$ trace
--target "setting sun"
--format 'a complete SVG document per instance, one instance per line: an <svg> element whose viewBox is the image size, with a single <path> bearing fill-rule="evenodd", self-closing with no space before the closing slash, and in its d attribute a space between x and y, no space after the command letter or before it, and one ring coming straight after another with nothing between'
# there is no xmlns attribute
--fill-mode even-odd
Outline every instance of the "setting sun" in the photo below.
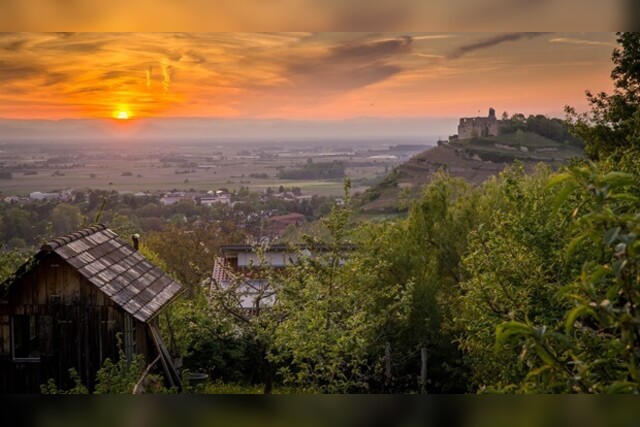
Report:
<svg viewBox="0 0 640 427"><path fill-rule="evenodd" d="M115 114L115 118L119 120L128 120L130 116L128 112L126 111L119 111Z"/></svg>
<svg viewBox="0 0 640 427"><path fill-rule="evenodd" d="M0 118L24 119L107 118L124 124L143 119L211 117L244 119L339 120L373 116L386 119L429 116L454 118L472 116L492 105L500 111L564 115L564 105L573 105L581 112L588 106L583 97L586 86L596 93L611 90L609 74L611 52L615 45L615 33L524 33L507 37L469 33L300 33L275 34L225 33L193 33L188 36L160 33L7 33L0 35L0 65L0 75L4 84L0 86ZM538 82L534 88L529 84L534 75ZM571 79L567 78L566 68L572 70Z"/></svg>

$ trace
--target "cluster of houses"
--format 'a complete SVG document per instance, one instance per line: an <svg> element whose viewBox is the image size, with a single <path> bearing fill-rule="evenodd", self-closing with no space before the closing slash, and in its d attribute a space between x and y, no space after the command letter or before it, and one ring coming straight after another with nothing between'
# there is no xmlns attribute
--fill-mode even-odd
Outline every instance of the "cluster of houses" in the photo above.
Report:
<svg viewBox="0 0 640 427"><path fill-rule="evenodd" d="M54 201L69 202L73 200L74 196L73 191L69 189L58 192L41 192L39 191L31 192L28 197L14 196L7 196L1 199L6 203L10 203L9 204L22 202L27 203L33 201L42 201L49 200Z"/></svg>
<svg viewBox="0 0 640 427"><path fill-rule="evenodd" d="M205 206L210 206L216 204L231 205L231 196L227 190L217 190L204 193L198 192L170 192L166 193L159 199L160 203L166 206L172 205L182 201L188 201ZM71 202L74 198L74 192L70 188L59 192L47 192L35 191L30 193L28 197L20 196L7 196L1 199L6 203L22 203L36 201L50 201ZM154 194L143 192L137 192L132 194L136 197L150 196ZM121 194L128 194L125 191Z"/></svg>
<svg viewBox="0 0 640 427"><path fill-rule="evenodd" d="M205 206L209 206L217 204L233 205L230 193L225 189L220 189L216 191L209 191L205 193L199 192L173 192L165 193L160 199L160 203L166 206L172 205L184 201L188 201ZM292 202L299 201L311 201L312 195L305 195L298 193L297 194L291 191L285 191L273 192L265 191L260 196L260 202L266 202L273 199Z"/></svg>
<svg viewBox="0 0 640 427"><path fill-rule="evenodd" d="M305 200L309 201L312 199L312 195L307 195L297 194L293 192L289 191L271 192L266 191L260 195L260 201L265 202L271 199L275 199L292 202L295 201L305 201Z"/></svg>
<svg viewBox="0 0 640 427"><path fill-rule="evenodd" d="M249 214L248 220L253 214L265 221L264 237L268 240L273 240L282 236L289 227L296 227L300 226L306 222L306 217L300 213L290 213L283 215L274 215L273 211L262 211L259 213ZM233 206L237 203L243 202L231 202L231 195L225 190L219 190L217 191L210 191L206 194L198 193L176 192L167 193L159 200L163 205L168 206L184 201L188 201L205 206L211 206L216 204L220 204ZM271 197L287 201L304 200L310 200L312 196L308 195L296 195L291 192L278 192L280 193L262 194L260 201L266 202Z"/></svg>
<svg viewBox="0 0 640 427"><path fill-rule="evenodd" d="M211 206L219 204L233 206L231 195L227 189L220 189L206 192L194 192L174 191L165 193L160 197L159 201L163 206L168 206L185 201L204 206ZM66 189L58 192L47 192L35 191L30 193L28 197L22 196L7 196L1 199L3 201L8 204L19 203L26 203L36 201L52 201L71 202L74 198L74 191L70 189ZM266 191L260 195L260 201L266 202L272 199L276 199L291 202L311 201L312 196L289 191L269 192ZM154 194L143 192L132 193L134 197L153 196ZM128 191L121 194L130 194Z"/></svg>
<svg viewBox="0 0 640 427"><path fill-rule="evenodd" d="M216 191L210 191L205 193L183 192L171 192L167 193L160 199L160 203L165 206L169 206L184 201L190 201L194 203L198 203L204 206L211 206L216 204L231 205L231 197L228 191L224 190L218 190Z"/></svg>

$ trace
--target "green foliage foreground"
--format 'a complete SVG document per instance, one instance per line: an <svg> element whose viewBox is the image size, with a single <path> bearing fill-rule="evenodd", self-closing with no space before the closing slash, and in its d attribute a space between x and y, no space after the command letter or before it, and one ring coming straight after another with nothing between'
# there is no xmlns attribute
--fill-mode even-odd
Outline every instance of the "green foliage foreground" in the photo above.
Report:
<svg viewBox="0 0 640 427"><path fill-rule="evenodd" d="M211 320L207 320L225 334L231 331L251 340L259 350L253 354L268 376L275 371L278 380L295 390L329 392L501 392L573 393L640 392L640 239L640 196L639 127L640 38L638 33L618 33L619 48L613 53L615 93L588 95L593 111L579 116L568 108L571 131L583 140L593 163L581 161L556 172L542 166L528 176L518 164L476 188L442 174L435 177L411 205L407 219L384 222L367 222L354 227L348 205L334 209L324 222L327 232L307 238L307 244L329 248L317 257L303 257L285 273L268 277L276 296L275 306L241 322L229 315L223 328ZM208 300L209 317L219 319L231 313L229 295L212 292ZM344 244L355 244L357 250L344 252ZM191 357L197 357L197 346L191 345Z"/></svg>
<svg viewBox="0 0 640 427"><path fill-rule="evenodd" d="M518 164L476 188L442 174L426 187L406 219L353 226L349 205L338 207L324 220L327 238L308 236L307 245L326 249L313 258L303 256L284 273L275 271L266 273L277 297L274 305L252 317L233 315L234 296L206 288L176 304L162 319L167 340L175 343L188 370L207 372L215 382L202 390L210 392L256 392L268 383L266 391L325 392L640 392L638 361L640 354L640 240L640 197L636 194L640 177L632 171L611 171L608 165L581 163L556 173L543 166L528 176ZM99 374L97 392L129 392L143 365L122 361L107 364ZM426 383L420 378L423 348L428 356ZM51 383L42 391L59 392ZM80 383L71 392L85 392Z"/></svg>
<svg viewBox="0 0 640 427"><path fill-rule="evenodd" d="M528 176L518 164L476 188L440 173L411 205L407 219L353 225L348 194L342 207L335 206L323 223L326 232L305 238L309 248L325 248L312 257L300 250L297 262L283 272L265 272L275 301L250 316L237 310L240 296L226 290L194 285L188 299L179 302L161 319L167 339L183 354L185 368L206 372L216 381L209 391L252 390L262 382L269 393L275 381L296 392L406 392L639 393L640 387L640 187L638 87L640 80L640 40L637 33L620 33L621 48L614 53L616 93L598 95L591 114L572 118L573 130L583 138L594 163L581 161L556 172L542 166ZM98 378L105 391L129 389L135 377L126 362L107 365ZM185 241L167 237L177 253ZM223 385L230 382L242 385L236 388ZM56 392L55 384L42 391ZM174 270L176 262L166 262Z"/></svg>
<svg viewBox="0 0 640 427"><path fill-rule="evenodd" d="M579 202L572 214L570 240L565 240L562 254L565 265L579 258L582 262L579 273L574 278L553 284L553 299L563 312L562 318L554 322L537 322L529 318L499 325L496 334L498 347L514 338L523 343L522 357L529 369L520 385L525 391L548 392L639 392L638 360L640 353L640 318L638 313L640 297L640 241L638 237L640 230L640 199L627 190L638 186L638 176L619 172L602 173L592 166L572 169L551 179L549 185L560 187L558 204L577 198Z"/></svg>
<svg viewBox="0 0 640 427"><path fill-rule="evenodd" d="M640 182L638 174L608 170L605 166L583 163L555 173L543 166L528 176L518 164L477 188L443 174L436 177L413 204L406 219L389 222L369 222L353 227L348 206L335 209L324 222L329 238L307 237L308 246L327 248L319 256L303 257L284 273L270 272L269 279L277 298L274 306L240 322L229 314L230 295L213 292L206 300L193 300L174 321L181 323L178 342L188 343L187 367L207 370L218 381L261 383L273 370L277 382L300 392L637 392L639 388L637 364L640 355L639 264L640 199L634 191ZM427 382L421 382L421 349L427 353ZM354 243L356 250L345 251L345 245Z"/></svg>

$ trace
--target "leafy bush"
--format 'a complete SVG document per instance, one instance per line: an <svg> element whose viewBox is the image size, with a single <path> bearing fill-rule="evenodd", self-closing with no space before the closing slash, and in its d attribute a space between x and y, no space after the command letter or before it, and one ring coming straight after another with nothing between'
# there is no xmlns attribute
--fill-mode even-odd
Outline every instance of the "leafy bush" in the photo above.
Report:
<svg viewBox="0 0 640 427"><path fill-rule="evenodd" d="M132 360L128 360L122 348L122 341L119 333L117 339L119 350L119 358L116 363L107 358L97 373L94 394L129 394L133 392L135 386L145 369L145 363L144 356L139 354L135 355ZM50 378L46 384L40 386L42 394L88 394L89 390L82 384L80 376L75 368L71 368L69 371L70 378L74 384L73 388L66 390L59 389L54 380ZM149 391L161 392L166 391L161 385L157 389ZM156 384L161 384L157 380Z"/></svg>
<svg viewBox="0 0 640 427"><path fill-rule="evenodd" d="M88 389L82 384L80 376L74 367L68 370L70 378L74 382L74 387L68 390L63 390L59 389L53 379L49 379L45 385L41 385L40 389L42 394L89 394Z"/></svg>
<svg viewBox="0 0 640 427"><path fill-rule="evenodd" d="M563 304L562 317L555 322L545 322L530 318L504 323L497 330L497 345L519 339L523 346L523 360L527 361L528 373L520 385L524 391L547 392L640 392L640 375L637 367L640 360L640 314L637 310L640 293L638 278L640 267L640 215L640 199L626 190L638 185L638 178L632 175L618 172L601 173L595 165L573 169L554 178L550 183L560 186L559 199L566 200L579 194L583 202L571 214L571 225L575 232L572 239L564 241L563 255L566 260L575 257L575 253L588 248L589 256L573 279L556 285L557 304Z"/></svg>
<svg viewBox="0 0 640 427"><path fill-rule="evenodd" d="M118 362L114 362L107 358L97 373L96 378L95 394L115 394L132 393L136 383L144 371L146 366L144 356L139 354L135 355L132 360L128 360L122 349L121 342L119 341L120 346Z"/></svg>

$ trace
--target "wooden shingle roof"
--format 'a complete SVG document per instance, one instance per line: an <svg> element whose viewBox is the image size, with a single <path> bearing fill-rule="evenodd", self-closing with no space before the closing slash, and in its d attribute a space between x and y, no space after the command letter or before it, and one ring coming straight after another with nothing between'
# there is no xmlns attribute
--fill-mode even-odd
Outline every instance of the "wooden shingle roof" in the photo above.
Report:
<svg viewBox="0 0 640 427"><path fill-rule="evenodd" d="M56 253L72 266L84 277L103 292L114 302L138 320L146 322L153 318L164 306L181 293L182 289L178 283L149 261L139 252L123 241L116 233L102 225L97 225L53 240L42 246L41 253Z"/></svg>

